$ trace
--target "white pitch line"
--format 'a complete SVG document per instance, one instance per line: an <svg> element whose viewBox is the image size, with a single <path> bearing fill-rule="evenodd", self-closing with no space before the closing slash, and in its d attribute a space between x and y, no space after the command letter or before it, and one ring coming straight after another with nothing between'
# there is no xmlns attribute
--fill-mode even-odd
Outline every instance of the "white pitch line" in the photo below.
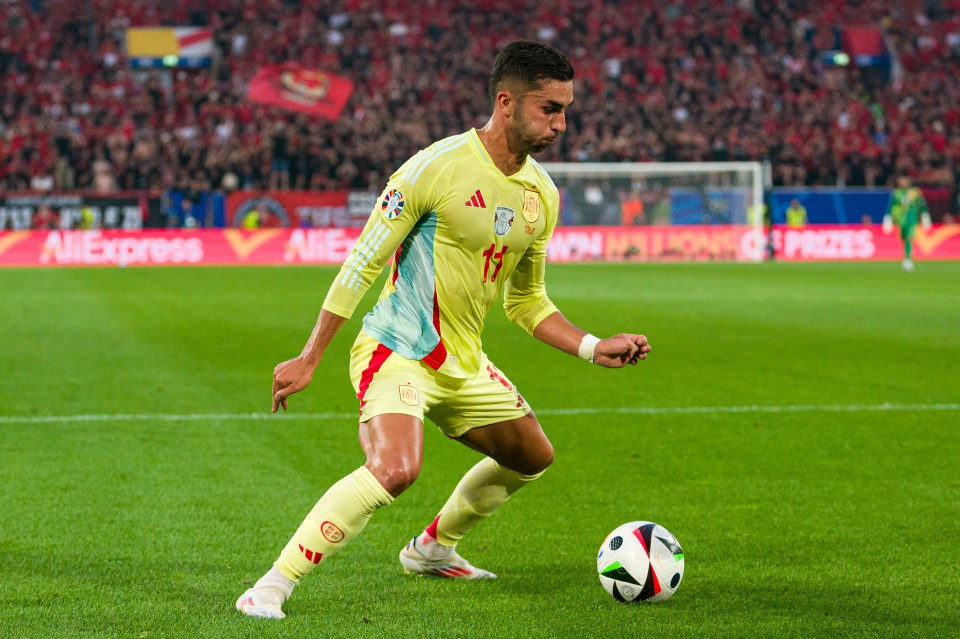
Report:
<svg viewBox="0 0 960 639"><path fill-rule="evenodd" d="M884 403L880 404L845 405L754 405L732 406L645 407L561 408L536 410L537 415L550 416L564 416L614 414L660 415L679 414L769 413L838 412L903 412L960 411L960 403L918 404L899 404ZM257 413L130 414L91 414L51 416L0 416L0 424L45 424L56 423L165 421L170 422L193 421L238 421L354 419L358 417L358 412L326 413L275 413Z"/></svg>

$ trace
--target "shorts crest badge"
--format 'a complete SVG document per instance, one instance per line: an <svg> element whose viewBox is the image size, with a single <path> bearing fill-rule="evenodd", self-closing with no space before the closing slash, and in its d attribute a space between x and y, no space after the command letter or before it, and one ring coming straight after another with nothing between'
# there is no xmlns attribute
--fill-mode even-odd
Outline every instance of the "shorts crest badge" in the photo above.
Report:
<svg viewBox="0 0 960 639"><path fill-rule="evenodd" d="M411 406L417 406L419 403L419 398L417 389L413 386L409 384L402 384L398 386L399 396L400 400L405 404Z"/></svg>
<svg viewBox="0 0 960 639"><path fill-rule="evenodd" d="M511 228L515 218L515 211L509 207L503 206L497 206L494 215L494 230L496 235L500 237L506 236Z"/></svg>

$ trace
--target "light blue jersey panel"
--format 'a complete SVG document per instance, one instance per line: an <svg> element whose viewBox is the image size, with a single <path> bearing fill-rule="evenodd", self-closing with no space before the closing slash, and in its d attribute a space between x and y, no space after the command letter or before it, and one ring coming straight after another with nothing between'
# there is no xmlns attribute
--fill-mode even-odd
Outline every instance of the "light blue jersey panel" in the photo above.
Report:
<svg viewBox="0 0 960 639"><path fill-rule="evenodd" d="M365 331L391 350L409 359L421 360L433 351L440 341L440 336L433 322L435 279L434 241L437 227L437 212L433 211L421 218L404 241L401 247L394 292L377 303L371 312L366 315L363 321Z"/></svg>

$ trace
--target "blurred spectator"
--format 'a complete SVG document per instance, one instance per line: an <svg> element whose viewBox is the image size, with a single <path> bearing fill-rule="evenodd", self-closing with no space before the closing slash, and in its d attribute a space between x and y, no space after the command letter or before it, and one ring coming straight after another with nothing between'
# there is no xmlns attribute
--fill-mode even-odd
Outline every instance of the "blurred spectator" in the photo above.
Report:
<svg viewBox="0 0 960 639"><path fill-rule="evenodd" d="M32 219L31 223L32 229L38 229L49 230L57 228L59 224L59 217L55 211L48 205L43 202L38 208Z"/></svg>

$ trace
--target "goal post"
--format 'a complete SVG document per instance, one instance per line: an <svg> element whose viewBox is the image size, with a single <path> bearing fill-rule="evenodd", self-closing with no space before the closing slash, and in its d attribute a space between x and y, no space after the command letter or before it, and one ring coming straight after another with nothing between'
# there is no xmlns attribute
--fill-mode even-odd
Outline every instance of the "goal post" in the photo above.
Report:
<svg viewBox="0 0 960 639"><path fill-rule="evenodd" d="M664 237L689 237L693 232L712 238L723 232L729 237L731 232L740 232L742 249L703 259L736 259L746 261L762 261L765 256L764 210L765 167L761 162L739 162L665 163L546 163L542 164L561 192L561 225L575 227L620 227L618 231L632 232L637 237L646 237L659 228ZM647 253L645 259L658 260L657 254Z"/></svg>

